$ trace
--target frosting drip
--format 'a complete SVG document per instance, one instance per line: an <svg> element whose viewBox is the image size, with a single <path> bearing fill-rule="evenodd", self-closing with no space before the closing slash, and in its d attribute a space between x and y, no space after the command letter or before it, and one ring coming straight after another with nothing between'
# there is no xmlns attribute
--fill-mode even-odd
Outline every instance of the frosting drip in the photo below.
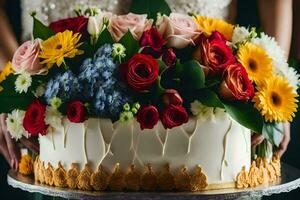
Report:
<svg viewBox="0 0 300 200"><path fill-rule="evenodd" d="M64 124L68 139L64 141L63 137L64 133L62 128L53 130L53 135L52 133L45 136L40 136L40 160L49 163L53 166L57 166L59 160L65 168L69 168L72 163L76 163L81 170L88 163L92 170L96 170L99 165L111 170L118 163L120 163L120 168L125 174L128 166L135 165L135 169L139 171L145 167L148 163L151 163L153 170L157 170L169 163L171 171L185 166L189 168L200 165L207 175L209 184L216 184L234 181L237 174L244 165L248 171L250 164L250 130L243 128L228 116L217 116L212 120L199 120L196 118L191 118L188 123L176 128L165 130L160 122L152 130L140 130L139 124L134 120L128 123L112 122L107 119L89 119L84 123L78 124L72 123L65 119ZM47 148L55 143L56 149L52 149ZM228 127L226 132L222 127ZM236 153L236 149L239 149L239 154Z"/></svg>

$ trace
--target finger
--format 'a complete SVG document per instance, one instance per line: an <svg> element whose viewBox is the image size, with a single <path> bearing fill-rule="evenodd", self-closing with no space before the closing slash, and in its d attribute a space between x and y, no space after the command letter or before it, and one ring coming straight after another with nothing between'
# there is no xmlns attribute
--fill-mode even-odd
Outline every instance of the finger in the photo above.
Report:
<svg viewBox="0 0 300 200"><path fill-rule="evenodd" d="M265 138L261 135L256 134L252 136L251 141L251 145L253 148L262 143L264 139Z"/></svg>
<svg viewBox="0 0 300 200"><path fill-rule="evenodd" d="M2 132L4 136L7 146L10 157L12 161L12 167L15 171L16 170L18 169L18 165L20 157L20 151L16 143L11 137L10 133L7 130L5 121L2 121L6 119L2 118L1 117L2 131Z"/></svg>
<svg viewBox="0 0 300 200"><path fill-rule="evenodd" d="M39 145L38 140L34 139L35 138L30 138L28 139L23 137L23 138L20 139L20 142L26 147L36 153L39 153Z"/></svg>
<svg viewBox="0 0 300 200"><path fill-rule="evenodd" d="M288 145L290 141L290 136L288 135L284 135L282 142L280 144L279 148L276 153L280 156L278 157L282 157L282 155L286 152Z"/></svg>
<svg viewBox="0 0 300 200"><path fill-rule="evenodd" d="M13 167L13 162L8 151L7 146L5 142L1 142L0 146L0 150L2 154L10 166L12 169Z"/></svg>

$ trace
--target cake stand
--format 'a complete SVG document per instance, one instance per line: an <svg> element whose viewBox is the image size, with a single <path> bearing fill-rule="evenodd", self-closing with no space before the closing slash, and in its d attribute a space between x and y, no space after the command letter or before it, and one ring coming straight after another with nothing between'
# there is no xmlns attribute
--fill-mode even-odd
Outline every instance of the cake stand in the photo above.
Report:
<svg viewBox="0 0 300 200"><path fill-rule="evenodd" d="M34 182L33 177L28 177L18 174L17 172L9 171L7 178L8 184L15 188L18 188L25 191L33 193L42 193L40 194L56 197L62 197L68 199L82 199L93 200L97 199L110 200L160 200L168 199L173 200L180 200L225 199L238 199L242 197L259 197L272 195L290 191L300 187L300 170L297 169L287 164L282 163L282 177L274 183L267 186L262 186L251 189L230 189L214 190L199 192L171 192L163 193L155 192L151 193L147 192L91 192L52 187Z"/></svg>

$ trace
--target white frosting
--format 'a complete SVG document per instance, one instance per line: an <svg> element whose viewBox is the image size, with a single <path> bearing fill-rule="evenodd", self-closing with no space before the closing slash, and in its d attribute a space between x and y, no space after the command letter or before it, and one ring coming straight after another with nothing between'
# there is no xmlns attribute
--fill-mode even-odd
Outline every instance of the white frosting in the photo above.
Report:
<svg viewBox="0 0 300 200"><path fill-rule="evenodd" d="M88 161L94 170L100 164L111 171L116 163L120 163L121 170L126 170L130 164L135 164L137 169L143 171L145 165L149 163L153 166L154 170L161 169L165 164L169 163L172 171L185 166L192 171L196 165L201 165L208 178L208 184L225 183L235 181L236 176L244 165L249 170L251 153L250 146L250 131L231 119L228 115L220 115L211 120L202 121L195 118L191 118L188 123L176 128L165 130L160 122L152 130L141 130L138 123L134 120L130 122L124 123L117 122L113 124L109 119L89 119L84 123L78 124L72 123L65 119L62 127L53 130L53 134L48 134L45 136L40 136L40 159L46 163L50 162L53 166L57 166L59 161L68 169L72 163L78 163L81 169ZM53 147L53 142L55 145L55 150Z"/></svg>

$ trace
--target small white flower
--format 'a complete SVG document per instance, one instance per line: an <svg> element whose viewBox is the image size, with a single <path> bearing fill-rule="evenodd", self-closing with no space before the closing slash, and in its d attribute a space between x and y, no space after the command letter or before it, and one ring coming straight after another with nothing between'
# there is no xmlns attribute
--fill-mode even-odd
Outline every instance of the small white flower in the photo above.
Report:
<svg viewBox="0 0 300 200"><path fill-rule="evenodd" d="M34 93L34 96L38 98L44 95L45 90L45 86L44 85L40 85L40 87L39 85Z"/></svg>
<svg viewBox="0 0 300 200"><path fill-rule="evenodd" d="M17 78L15 82L15 88L16 92L21 93L27 93L28 89L31 85L32 83L32 79L30 75L31 74L25 73L21 73L23 74L20 74Z"/></svg>
<svg viewBox="0 0 300 200"><path fill-rule="evenodd" d="M244 27L240 27L238 26L234 28L232 39L232 43L235 44L242 42L249 38L250 34L249 30Z"/></svg>
<svg viewBox="0 0 300 200"><path fill-rule="evenodd" d="M120 43L117 43L113 44L112 56L113 58L118 60L121 64L122 61L122 57L123 59L126 55L126 48Z"/></svg>
<svg viewBox="0 0 300 200"><path fill-rule="evenodd" d="M56 109L52 107L48 106L47 105L45 119L45 123L51 126L52 127L57 129L62 126L62 114Z"/></svg>
<svg viewBox="0 0 300 200"><path fill-rule="evenodd" d="M214 108L212 107L208 107L204 105L200 102L197 100L195 100L195 101L191 103L191 111L193 114L194 115L203 120L212 119L214 118Z"/></svg>
<svg viewBox="0 0 300 200"><path fill-rule="evenodd" d="M7 129L11 135L11 137L15 139L16 140L18 140L22 138L22 136L28 137L28 133L25 130L23 126L23 121L25 114L25 112L20 110L14 110L9 114L8 115L6 119Z"/></svg>
<svg viewBox="0 0 300 200"><path fill-rule="evenodd" d="M54 109L58 109L61 105L62 104L62 100L61 99L57 97L53 97L50 101L51 108L52 106Z"/></svg>
<svg viewBox="0 0 300 200"><path fill-rule="evenodd" d="M219 108L215 108L214 113L217 119L218 118L224 118L228 116L225 109Z"/></svg>
<svg viewBox="0 0 300 200"><path fill-rule="evenodd" d="M131 121L134 117L133 113L130 111L125 111L121 113L120 116L120 122L127 122Z"/></svg>

